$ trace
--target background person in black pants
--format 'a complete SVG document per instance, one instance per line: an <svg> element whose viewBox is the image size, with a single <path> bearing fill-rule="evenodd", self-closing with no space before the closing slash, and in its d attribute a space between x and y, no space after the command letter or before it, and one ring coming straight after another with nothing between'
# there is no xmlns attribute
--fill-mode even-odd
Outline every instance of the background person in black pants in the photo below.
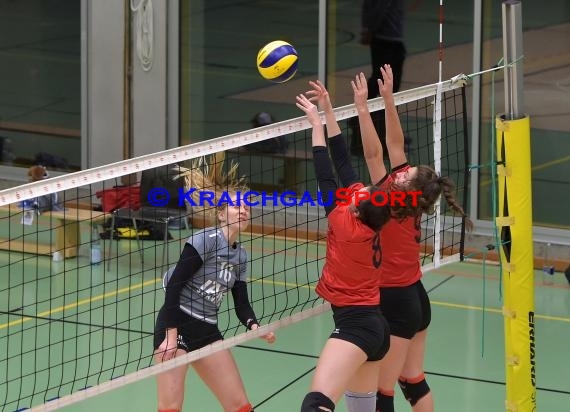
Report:
<svg viewBox="0 0 570 412"><path fill-rule="evenodd" d="M393 92L397 93L400 89L406 52L404 41L404 23L405 9L404 0L364 0L362 6L362 27L360 43L369 46L371 56L372 72L368 80L368 100L379 96L378 78L382 79L380 68L387 64L392 67L393 77ZM351 137L351 155L362 156L363 152L358 123L358 119L351 119L349 126L352 132ZM383 148L383 152L387 153L385 130L385 120L384 111L378 111L371 114ZM410 141L406 138L405 143L407 152Z"/></svg>

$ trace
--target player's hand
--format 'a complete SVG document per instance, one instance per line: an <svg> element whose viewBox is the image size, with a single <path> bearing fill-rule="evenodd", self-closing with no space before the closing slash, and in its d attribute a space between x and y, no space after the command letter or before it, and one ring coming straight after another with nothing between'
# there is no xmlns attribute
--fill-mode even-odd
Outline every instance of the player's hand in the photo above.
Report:
<svg viewBox="0 0 570 412"><path fill-rule="evenodd" d="M355 78L355 80L351 81L351 85L353 90L355 106L359 112L364 111L368 109L367 103L368 95L367 80L364 74L361 71Z"/></svg>
<svg viewBox="0 0 570 412"><path fill-rule="evenodd" d="M266 341L267 343L271 344L275 342L276 338L274 332L270 332L266 334L259 337L262 339ZM251 330L255 330L260 327L259 326L258 324L254 324L251 326Z"/></svg>
<svg viewBox="0 0 570 412"><path fill-rule="evenodd" d="M321 122L317 107L305 96L305 95L301 94L296 96L296 106L302 110L307 116L308 120L312 126L316 126L322 123Z"/></svg>
<svg viewBox="0 0 570 412"><path fill-rule="evenodd" d="M390 65L387 64L380 68L382 76L383 77L378 79L379 90L381 95L385 100L393 97L393 73Z"/></svg>
<svg viewBox="0 0 570 412"><path fill-rule="evenodd" d="M270 333L263 335L260 338L265 340L267 343L271 344L275 342L276 338L274 332L270 332Z"/></svg>
<svg viewBox="0 0 570 412"><path fill-rule="evenodd" d="M163 362L172 359L176 356L177 348L177 329L168 329L165 338L155 352L155 359L160 362Z"/></svg>
<svg viewBox="0 0 570 412"><path fill-rule="evenodd" d="M317 102L319 108L322 110L332 109L332 105L331 103L329 94L324 84L318 80L314 82L309 80L309 85L313 88L305 93L309 98L310 102Z"/></svg>

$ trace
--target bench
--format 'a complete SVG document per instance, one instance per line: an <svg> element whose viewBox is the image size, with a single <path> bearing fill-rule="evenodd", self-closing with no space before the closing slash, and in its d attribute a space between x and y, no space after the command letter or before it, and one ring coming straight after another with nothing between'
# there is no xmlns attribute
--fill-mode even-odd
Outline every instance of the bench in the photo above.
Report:
<svg viewBox="0 0 570 412"><path fill-rule="evenodd" d="M284 161L284 165L283 178L275 185L268 185L251 183L252 188L255 189L270 191L275 190L283 191L290 190L298 192L306 189L301 187L300 182L305 181L307 177L305 171L299 170L299 165L313 160L313 156L312 151L308 151L304 148L294 148L290 147L285 153L266 153L247 149L239 146L239 148L228 150L227 153L231 155L230 159L240 158L240 156L257 157L276 159L280 159Z"/></svg>
<svg viewBox="0 0 570 412"><path fill-rule="evenodd" d="M34 216L34 219L49 220L51 228L55 230L55 236L52 244L46 244L34 242L27 242L22 239L14 240L0 238L0 249L42 255L52 255L56 252L60 252L64 258L68 258L77 256L80 243L80 237L79 226L81 222L88 222L92 224L102 223L106 217L111 216L107 213L83 209L70 208L66 208L61 211L48 211ZM23 215L23 209L14 204L8 205L0 206L0 211L8 213L9 217L17 216L20 220Z"/></svg>

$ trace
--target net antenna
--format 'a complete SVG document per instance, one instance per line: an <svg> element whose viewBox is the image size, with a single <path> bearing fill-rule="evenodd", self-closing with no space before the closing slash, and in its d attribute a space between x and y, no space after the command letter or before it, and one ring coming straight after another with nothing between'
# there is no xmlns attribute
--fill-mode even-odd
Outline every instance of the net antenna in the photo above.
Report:
<svg viewBox="0 0 570 412"><path fill-rule="evenodd" d="M444 9L443 0L439 1L439 34L438 57L438 80L434 106L433 123L434 155L434 169L439 177L442 173L441 164L441 108L442 92L441 88L442 78L442 71L444 50L443 35ZM436 268L440 265L441 253L439 249L441 232L441 196L434 205L435 212L434 231L434 264Z"/></svg>

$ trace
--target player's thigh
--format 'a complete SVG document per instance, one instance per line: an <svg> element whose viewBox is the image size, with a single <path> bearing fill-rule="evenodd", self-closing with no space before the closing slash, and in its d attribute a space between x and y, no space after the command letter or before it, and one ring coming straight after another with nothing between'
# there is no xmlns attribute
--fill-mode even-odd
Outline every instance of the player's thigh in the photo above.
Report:
<svg viewBox="0 0 570 412"><path fill-rule="evenodd" d="M324 348L318 362L311 390L323 393L336 403L350 384L355 384L350 390L357 391L357 387L363 387L365 379L369 380L369 388L375 388L375 371L377 374L377 361L383 357L388 349L389 341L388 326L377 305L372 306L364 306L332 307L335 328Z"/></svg>
<svg viewBox="0 0 570 412"><path fill-rule="evenodd" d="M196 372L220 402L225 410L236 410L244 405L248 402L243 383L236 363L230 351L226 349L207 356L192 363L192 365Z"/></svg>
<svg viewBox="0 0 570 412"><path fill-rule="evenodd" d="M156 378L157 383L158 405L160 409L180 409L184 400L184 394L185 380L188 368L188 365L183 365L159 374ZM186 354L186 351L178 349L175 356L181 356Z"/></svg>
<svg viewBox="0 0 570 412"><path fill-rule="evenodd" d="M345 340L334 338L329 338L324 347L319 358L311 386L311 392L321 392L329 398L336 404L343 394L352 378L361 366L366 362L367 356L361 348L350 342Z"/></svg>
<svg viewBox="0 0 570 412"><path fill-rule="evenodd" d="M399 337L392 335L390 338L390 349L384 358L380 361L378 377L378 387L385 390L393 389L403 370L411 340L409 339Z"/></svg>
<svg viewBox="0 0 570 412"><path fill-rule="evenodd" d="M355 373L348 383L347 390L353 392L358 393L377 392L377 378L379 371L380 361L368 361L363 364L360 367Z"/></svg>
<svg viewBox="0 0 570 412"><path fill-rule="evenodd" d="M410 379L415 378L424 372L424 366L425 351L427 336L427 329L419 332L411 339L405 363L402 372L402 377Z"/></svg>

